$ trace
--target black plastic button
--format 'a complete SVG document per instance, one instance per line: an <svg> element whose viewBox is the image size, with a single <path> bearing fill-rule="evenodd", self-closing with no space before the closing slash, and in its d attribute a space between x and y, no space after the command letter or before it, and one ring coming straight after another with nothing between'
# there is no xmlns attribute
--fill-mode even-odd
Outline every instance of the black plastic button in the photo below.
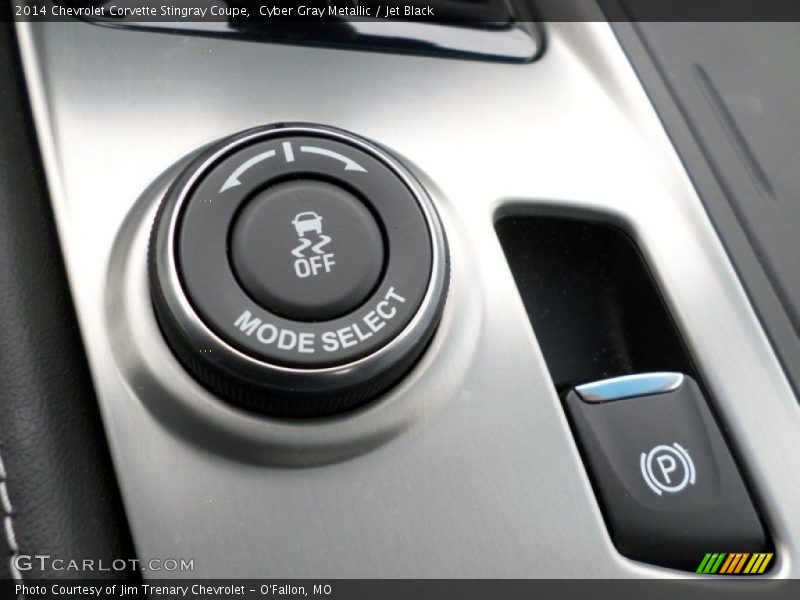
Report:
<svg viewBox="0 0 800 600"><path fill-rule="evenodd" d="M379 280L384 260L383 239L378 225L370 212L360 200L340 187L322 181L296 180L277 184L258 194L247 203L234 225L231 238L231 256L234 268L243 286L253 298L268 310L288 318L307 321L322 321L332 319L352 311L364 302Z"/></svg>
<svg viewBox="0 0 800 600"><path fill-rule="evenodd" d="M733 458L697 384L689 378L675 374L656 374L657 379L641 375L583 386L569 392L564 401L607 520L611 535L619 551L628 557L650 563L690 570L696 569L707 552L760 552L768 545L765 533ZM677 375L671 386L664 375Z"/></svg>

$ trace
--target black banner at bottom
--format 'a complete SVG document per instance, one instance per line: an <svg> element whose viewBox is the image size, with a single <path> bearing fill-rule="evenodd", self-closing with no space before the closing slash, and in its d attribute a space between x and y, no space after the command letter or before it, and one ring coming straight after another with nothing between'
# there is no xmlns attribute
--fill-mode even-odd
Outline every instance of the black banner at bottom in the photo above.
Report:
<svg viewBox="0 0 800 600"><path fill-rule="evenodd" d="M226 579L214 580L169 579L127 583L104 580L0 580L0 598L24 600L90 598L103 600L145 598L152 600L197 599L215 600L220 599L261 600L271 598L290 600L394 600L421 599L498 600L507 598L556 599L642 599L654 600L706 598L731 600L756 598L793 599L800 597L800 580L782 580L762 578L711 577L701 580L592 580L586 579L564 580L430 580L426 579L390 580L359 580L345 579L311 580Z"/></svg>

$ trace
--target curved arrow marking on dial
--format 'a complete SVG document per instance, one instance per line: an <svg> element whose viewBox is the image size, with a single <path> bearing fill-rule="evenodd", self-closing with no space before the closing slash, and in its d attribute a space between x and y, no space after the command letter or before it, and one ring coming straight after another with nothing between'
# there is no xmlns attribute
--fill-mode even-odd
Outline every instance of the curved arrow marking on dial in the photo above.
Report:
<svg viewBox="0 0 800 600"><path fill-rule="evenodd" d="M276 155L275 150L270 150L257 155L249 159L233 171L233 172L227 179L219 191L221 193L230 188L241 185L241 181L239 179L245 172L256 164Z"/></svg>
<svg viewBox="0 0 800 600"><path fill-rule="evenodd" d="M345 165L345 170L352 170L356 171L367 172L366 169L353 160L339 153L323 148L312 146L300 146L300 152L322 155L329 157L344 163Z"/></svg>

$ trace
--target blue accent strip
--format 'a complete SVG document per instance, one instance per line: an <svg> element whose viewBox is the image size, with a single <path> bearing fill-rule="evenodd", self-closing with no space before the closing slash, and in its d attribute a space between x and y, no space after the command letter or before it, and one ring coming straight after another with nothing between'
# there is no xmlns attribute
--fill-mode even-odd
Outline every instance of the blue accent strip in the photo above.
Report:
<svg viewBox="0 0 800 600"><path fill-rule="evenodd" d="M618 377L580 385L575 388L580 397L587 402L596 403L640 396L652 395L674 391L682 385L684 378L684 374L671 372L655 372Z"/></svg>

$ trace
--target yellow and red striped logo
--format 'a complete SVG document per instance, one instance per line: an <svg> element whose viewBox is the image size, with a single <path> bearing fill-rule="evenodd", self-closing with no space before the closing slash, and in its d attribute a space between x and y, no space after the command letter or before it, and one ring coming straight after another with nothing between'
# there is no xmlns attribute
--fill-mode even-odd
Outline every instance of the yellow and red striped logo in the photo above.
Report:
<svg viewBox="0 0 800 600"><path fill-rule="evenodd" d="M763 574L773 557L773 553L706 553L703 559L696 570L697 573L706 574L746 575Z"/></svg>

